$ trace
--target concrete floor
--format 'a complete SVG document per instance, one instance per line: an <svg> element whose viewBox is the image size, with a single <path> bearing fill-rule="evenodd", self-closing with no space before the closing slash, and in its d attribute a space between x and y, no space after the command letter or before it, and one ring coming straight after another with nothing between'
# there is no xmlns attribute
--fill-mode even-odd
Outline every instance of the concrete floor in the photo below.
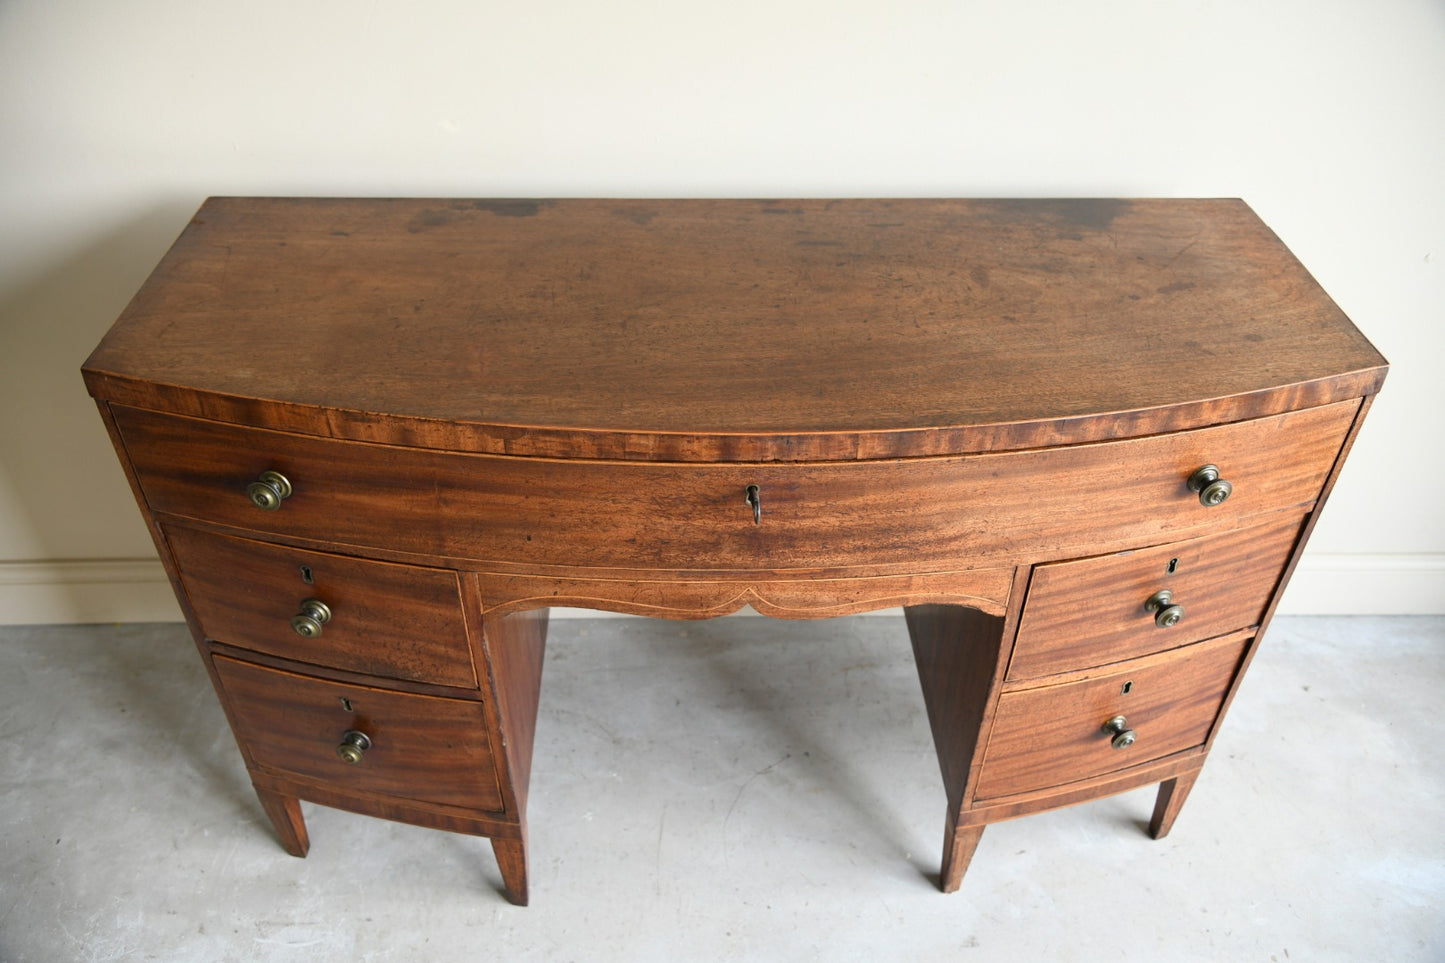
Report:
<svg viewBox="0 0 1445 963"><path fill-rule="evenodd" d="M553 620L530 810L533 906L515 909L495 892L500 882L487 842L306 806L313 848L306 861L286 857L272 837L183 626L0 628L0 960L661 960L967 959L1068 960L1439 960L1445 957L1445 756L1439 692L1445 683L1445 618L1280 618L1252 670L1201 780L1170 838L1154 843L1144 835L1152 789L989 828L959 894L934 889L945 805L902 619L861 617L807 624L738 617L697 624L621 619Z"/></svg>

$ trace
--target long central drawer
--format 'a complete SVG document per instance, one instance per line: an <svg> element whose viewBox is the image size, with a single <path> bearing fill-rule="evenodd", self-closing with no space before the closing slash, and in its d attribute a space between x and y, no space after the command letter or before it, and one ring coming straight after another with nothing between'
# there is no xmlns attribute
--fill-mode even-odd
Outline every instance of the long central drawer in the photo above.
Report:
<svg viewBox="0 0 1445 963"><path fill-rule="evenodd" d="M814 464L669 464L520 458L394 447L274 432L116 406L115 417L148 504L156 511L272 535L430 556L521 564L684 570L769 570L928 565L1045 554L1057 557L1114 550L1237 524L1247 516L1309 505L1317 498L1358 406L1349 402L1279 416L1169 435L1043 450L925 459ZM1224 503L1207 508L1185 482L1203 464L1216 464L1235 489ZM252 505L246 487L265 471L284 475L292 492L272 511Z"/></svg>

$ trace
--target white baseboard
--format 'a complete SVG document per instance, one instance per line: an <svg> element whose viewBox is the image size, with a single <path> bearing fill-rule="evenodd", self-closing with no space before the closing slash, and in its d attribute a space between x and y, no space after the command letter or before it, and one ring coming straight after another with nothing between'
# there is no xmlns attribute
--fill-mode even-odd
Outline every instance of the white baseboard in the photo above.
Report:
<svg viewBox="0 0 1445 963"><path fill-rule="evenodd" d="M0 625L180 621L180 612L160 563L152 558L78 561L0 562ZM1302 560L1279 607L1280 615L1326 615L1445 614L1445 554L1391 555L1340 555L1307 556ZM554 609L554 618L604 615L586 610Z"/></svg>
<svg viewBox="0 0 1445 963"><path fill-rule="evenodd" d="M158 559L111 559L0 563L0 625L172 621L182 620L181 611Z"/></svg>
<svg viewBox="0 0 1445 963"><path fill-rule="evenodd" d="M1445 615L1445 553L1376 555L1335 554L1313 555L1306 550L1281 600L1277 612L1284 615Z"/></svg>

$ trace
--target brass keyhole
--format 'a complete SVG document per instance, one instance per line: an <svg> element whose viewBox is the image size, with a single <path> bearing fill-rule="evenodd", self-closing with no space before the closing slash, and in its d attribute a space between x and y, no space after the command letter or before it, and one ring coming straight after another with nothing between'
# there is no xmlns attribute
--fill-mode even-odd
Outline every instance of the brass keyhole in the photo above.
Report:
<svg viewBox="0 0 1445 963"><path fill-rule="evenodd" d="M745 491L745 502L752 507L753 511L755 525L760 524L761 508L760 489L758 485L748 485Z"/></svg>

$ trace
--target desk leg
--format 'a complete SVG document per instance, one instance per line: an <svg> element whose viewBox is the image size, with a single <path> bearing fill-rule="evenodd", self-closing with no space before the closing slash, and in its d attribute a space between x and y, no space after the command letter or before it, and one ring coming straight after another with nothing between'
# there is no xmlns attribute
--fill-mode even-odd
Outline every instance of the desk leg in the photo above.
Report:
<svg viewBox="0 0 1445 963"><path fill-rule="evenodd" d="M986 826L981 824L959 828L957 824L958 813L956 806L950 805L947 816L944 845L939 884L943 893L956 892L960 887L962 878L969 865Z"/></svg>
<svg viewBox="0 0 1445 963"><path fill-rule="evenodd" d="M298 857L305 857L309 849L309 838L298 799L254 786L258 797L278 836L283 847L288 854Z"/></svg>
<svg viewBox="0 0 1445 963"><path fill-rule="evenodd" d="M985 827L981 825L958 826L965 800L971 791L970 780L995 682L999 672L1006 619L961 606L930 604L905 607L905 615L949 804L939 888L946 892L956 891Z"/></svg>
<svg viewBox="0 0 1445 963"><path fill-rule="evenodd" d="M515 835L493 836L490 840L504 883L506 896L515 905L526 906L529 900L525 813L540 692L548 614L546 608L501 615L489 614L483 618L483 637L497 711L497 735L501 744L505 772L503 790L507 810L516 815Z"/></svg>
<svg viewBox="0 0 1445 963"><path fill-rule="evenodd" d="M1201 768L1195 768L1163 782L1159 786L1155 809L1149 827L1149 833L1153 839L1162 839L1169 833L1200 773Z"/></svg>
<svg viewBox="0 0 1445 963"><path fill-rule="evenodd" d="M527 860L525 839L506 839L493 837L490 841L503 879L506 895L509 901L518 906L526 906L529 902Z"/></svg>

